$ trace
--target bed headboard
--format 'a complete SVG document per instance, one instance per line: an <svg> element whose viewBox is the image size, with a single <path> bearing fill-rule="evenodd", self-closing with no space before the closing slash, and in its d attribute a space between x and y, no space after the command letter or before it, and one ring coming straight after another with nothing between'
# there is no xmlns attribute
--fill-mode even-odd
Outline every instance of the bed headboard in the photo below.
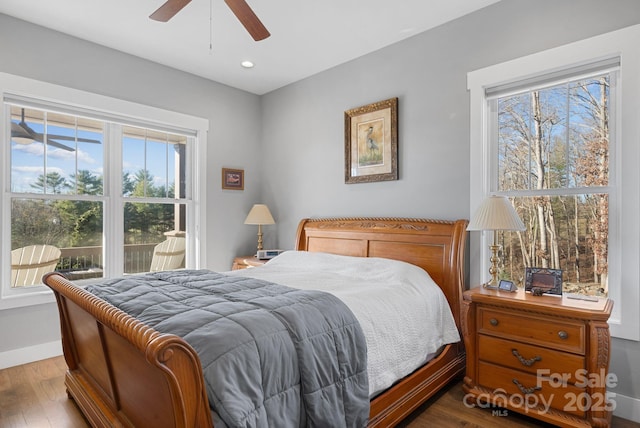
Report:
<svg viewBox="0 0 640 428"><path fill-rule="evenodd" d="M395 218L329 218L325 219L304 219L299 223L296 240L296 249L362 257L380 257L404 261L419 266L428 272L433 279L443 290L449 302L457 324L460 328L460 305L464 288L464 260L467 220L448 221L438 220Z"/></svg>

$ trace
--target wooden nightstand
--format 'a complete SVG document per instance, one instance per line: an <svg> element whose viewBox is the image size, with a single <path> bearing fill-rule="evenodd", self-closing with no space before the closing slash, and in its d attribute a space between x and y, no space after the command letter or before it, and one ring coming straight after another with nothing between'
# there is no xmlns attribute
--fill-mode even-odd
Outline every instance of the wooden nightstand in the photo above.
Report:
<svg viewBox="0 0 640 428"><path fill-rule="evenodd" d="M610 337L607 321L614 303L606 298L591 302L554 296L534 296L521 289L514 293L477 288L465 292L462 307L462 327L467 356L466 376L463 384L465 405L479 407L495 406L514 411L560 426L577 427L593 426L610 427L612 404L606 400L607 383L614 382L608 376Z"/></svg>
<svg viewBox="0 0 640 428"><path fill-rule="evenodd" d="M232 270L237 270L255 267L264 265L268 260L262 260L258 259L254 256L243 256L241 257L236 257L233 261Z"/></svg>

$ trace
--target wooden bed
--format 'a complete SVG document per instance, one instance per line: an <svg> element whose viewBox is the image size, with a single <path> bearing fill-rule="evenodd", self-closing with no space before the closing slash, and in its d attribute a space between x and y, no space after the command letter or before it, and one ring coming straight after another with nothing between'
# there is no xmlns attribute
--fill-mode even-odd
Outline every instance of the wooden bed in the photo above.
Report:
<svg viewBox="0 0 640 428"><path fill-rule="evenodd" d="M59 309L64 356L69 369L65 381L69 396L74 399L92 426L101 427L124 426L149 427L213 427L199 358L191 346L179 337L160 333L73 284L57 273L46 274L43 280L54 291ZM463 262L467 220L450 221L386 218L335 218L331 219L304 219L299 223L295 249L365 257L381 257L405 261L423 267L444 291L459 329L463 286ZM450 381L463 375L465 366L464 348L462 342L448 346L434 359L371 400L369 427L387 427L396 425Z"/></svg>

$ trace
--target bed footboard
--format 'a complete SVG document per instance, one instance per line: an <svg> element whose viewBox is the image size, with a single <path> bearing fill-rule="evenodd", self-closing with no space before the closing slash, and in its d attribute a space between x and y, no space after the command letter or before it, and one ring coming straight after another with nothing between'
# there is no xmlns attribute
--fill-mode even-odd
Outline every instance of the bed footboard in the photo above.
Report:
<svg viewBox="0 0 640 428"><path fill-rule="evenodd" d="M127 426L146 427L213 427L205 388L200 360L191 346L182 339L174 335L162 334L73 284L57 273L50 273L43 278L44 283L54 291L59 309L64 357L69 368L65 383L69 394L76 402L93 427Z"/></svg>

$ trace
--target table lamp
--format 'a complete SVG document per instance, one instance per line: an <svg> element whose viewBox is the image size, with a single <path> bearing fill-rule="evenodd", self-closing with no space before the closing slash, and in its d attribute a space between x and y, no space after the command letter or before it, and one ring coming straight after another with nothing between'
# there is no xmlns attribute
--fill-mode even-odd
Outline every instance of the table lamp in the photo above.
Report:
<svg viewBox="0 0 640 428"><path fill-rule="evenodd" d="M244 224L254 225L258 225L258 239L257 250L263 250L263 236L261 228L262 225L276 224L271 214L267 205L261 204L255 204L250 211L245 220Z"/></svg>
<svg viewBox="0 0 640 428"><path fill-rule="evenodd" d="M468 225L467 230L472 231L482 231L484 230L493 231L493 244L489 246L491 253L489 274L491 274L491 280L483 285L486 288L497 288L499 283L498 276L499 264L500 258L498 254L500 247L497 242L497 231L501 230L508 231L520 231L525 230L525 227L508 198L504 196L492 195L485 199L479 207Z"/></svg>

